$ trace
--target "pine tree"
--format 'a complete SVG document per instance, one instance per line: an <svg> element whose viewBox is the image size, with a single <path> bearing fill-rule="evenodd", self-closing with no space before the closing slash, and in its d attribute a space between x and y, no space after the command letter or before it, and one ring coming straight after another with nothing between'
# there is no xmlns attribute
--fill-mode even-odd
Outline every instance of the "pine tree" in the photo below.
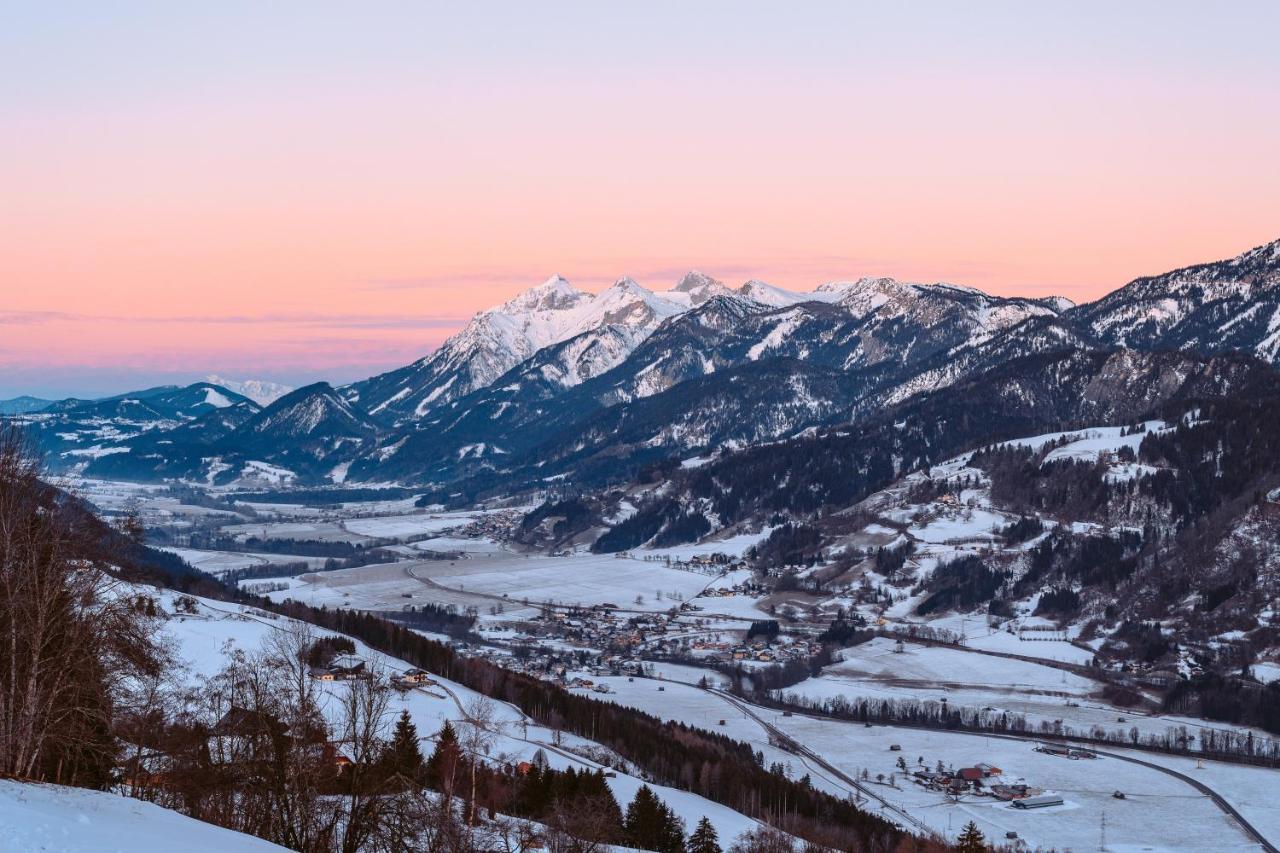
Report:
<svg viewBox="0 0 1280 853"><path fill-rule="evenodd" d="M395 726L391 742L387 752L388 762L392 771L400 773L409 778L416 778L422 769L423 757L420 749L418 732L406 708L401 714Z"/></svg>
<svg viewBox="0 0 1280 853"><path fill-rule="evenodd" d="M625 836L630 845L642 849L654 849L652 841L659 836L661 827L661 804L658 799L647 785L642 785L627 808L624 823Z"/></svg>
<svg viewBox="0 0 1280 853"><path fill-rule="evenodd" d="M682 822L668 807L659 800L647 786L642 786L627 810L624 826L627 843L631 846L660 853L684 853L684 835Z"/></svg>
<svg viewBox="0 0 1280 853"><path fill-rule="evenodd" d="M685 842L684 823L669 806L661 804L662 823L660 841L653 849L660 853L685 853Z"/></svg>
<svg viewBox="0 0 1280 853"><path fill-rule="evenodd" d="M718 842L718 837L715 829L707 817L703 816L698 823L694 831L689 838L687 848L687 853L721 853L721 848Z"/></svg>
<svg viewBox="0 0 1280 853"><path fill-rule="evenodd" d="M461 756L461 752L456 733L450 722L446 720L437 736L435 749L426 764L425 773L428 786L443 793L448 797L452 794L456 770Z"/></svg>
<svg viewBox="0 0 1280 853"><path fill-rule="evenodd" d="M958 839L955 849L958 853L985 853L988 849L985 838L974 822L970 821L964 828Z"/></svg>

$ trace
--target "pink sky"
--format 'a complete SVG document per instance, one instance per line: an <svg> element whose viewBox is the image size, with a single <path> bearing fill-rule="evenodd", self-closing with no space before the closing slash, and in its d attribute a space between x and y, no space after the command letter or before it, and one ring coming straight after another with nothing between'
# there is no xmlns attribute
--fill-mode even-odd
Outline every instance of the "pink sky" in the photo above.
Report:
<svg viewBox="0 0 1280 853"><path fill-rule="evenodd" d="M1229 255L1280 236L1279 65L1256 19L1250 29L1193 5L1168 7L1170 20L1102 19L1103 4L1078 20L991 3L993 29L957 18L925 25L867 6L811 10L802 22L765 6L713 4L722 14L687 16L677 5L654 7L653 18L616 20L566 5L559 14L498 24L415 4L398 8L405 20L349 20L302 5L262 21L248 5L217 20L137 14L125 22L83 7L82 26L34 15L22 39L0 45L0 146L0 397L23 391L101 390L139 378L202 373L349 380L424 355L474 312L558 272L593 290L626 273L659 290L693 266L735 284L753 276L796 289L867 274L975 285L995 293L1094 298L1134 277ZM1230 51L1216 44L1228 29L1235 40Z"/></svg>

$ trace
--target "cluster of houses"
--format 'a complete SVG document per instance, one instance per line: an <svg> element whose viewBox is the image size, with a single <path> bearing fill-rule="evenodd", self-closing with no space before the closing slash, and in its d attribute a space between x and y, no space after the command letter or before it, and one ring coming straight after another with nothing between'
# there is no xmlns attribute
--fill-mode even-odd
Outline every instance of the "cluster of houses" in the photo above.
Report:
<svg viewBox="0 0 1280 853"><path fill-rule="evenodd" d="M691 655L711 664L750 661L769 663L808 659L820 651L819 645L802 638L779 637L769 641L761 639L749 643L715 636L692 636L688 625L679 624L678 617L663 613L627 615L605 606L544 612L538 619L537 634L561 639L609 654L637 657L641 653L657 658Z"/></svg>
<svg viewBox="0 0 1280 853"><path fill-rule="evenodd" d="M930 790L940 791L955 795L970 792L986 792L988 788L994 794L996 788L1010 788L996 781L1002 774L1001 768L985 763L979 763L971 767L956 769L944 768L940 761L935 769L922 768L911 773L913 781Z"/></svg>
<svg viewBox="0 0 1280 853"><path fill-rule="evenodd" d="M607 606L601 605L589 608L549 611L539 617L540 633L598 649L639 647L668 634L670 618L660 613L632 616L628 618Z"/></svg>
<svg viewBox="0 0 1280 853"><path fill-rule="evenodd" d="M701 593L701 597L712 597L755 596L763 595L767 590L763 585L752 579L748 579L739 583L729 586L720 586L706 589Z"/></svg>
<svg viewBox="0 0 1280 853"><path fill-rule="evenodd" d="M611 692L605 683L598 683L591 679L585 677L577 676L566 682L566 687L588 690L598 693L605 694Z"/></svg>
<svg viewBox="0 0 1280 853"><path fill-rule="evenodd" d="M353 654L336 655L327 665L312 668L310 673L312 678L321 681L347 681L371 678L373 673L368 669L364 659ZM405 690L421 687L425 688L438 684L427 671L416 668L412 668L404 672L392 675L389 680L392 686L398 689Z"/></svg>
<svg viewBox="0 0 1280 853"><path fill-rule="evenodd" d="M987 763L978 763L970 767L944 768L940 761L934 770L924 767L911 773L912 778L915 783L929 790L942 792L955 798L967 793L979 796L989 796L1008 803L1014 808L1025 809L1040 808L1063 805L1063 799L1058 794L1046 794L1042 789L1031 786L1022 781L1010 783L1003 780L1001 768Z"/></svg>
<svg viewBox="0 0 1280 853"><path fill-rule="evenodd" d="M727 654L715 652L705 657L709 662L744 661L753 661L769 663L797 660L807 660L821 651L821 645L801 639L778 638L771 642L760 640L751 643L734 646Z"/></svg>
<svg viewBox="0 0 1280 853"><path fill-rule="evenodd" d="M491 512L480 516L464 526L451 531L451 535L469 538L488 538L498 541L506 541L512 539L519 530L524 516L520 510L509 510L500 512Z"/></svg>

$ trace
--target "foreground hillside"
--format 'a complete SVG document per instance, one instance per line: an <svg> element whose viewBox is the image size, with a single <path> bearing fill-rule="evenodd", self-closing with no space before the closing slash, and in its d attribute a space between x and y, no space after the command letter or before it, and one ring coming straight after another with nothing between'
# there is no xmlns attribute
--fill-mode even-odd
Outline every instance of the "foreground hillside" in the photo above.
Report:
<svg viewBox="0 0 1280 853"><path fill-rule="evenodd" d="M167 853L179 847L191 853L264 853L286 849L259 839L186 817L176 812L139 800L111 793L55 785L0 780L0 851L7 853L98 853L109 850L129 851L133 853Z"/></svg>

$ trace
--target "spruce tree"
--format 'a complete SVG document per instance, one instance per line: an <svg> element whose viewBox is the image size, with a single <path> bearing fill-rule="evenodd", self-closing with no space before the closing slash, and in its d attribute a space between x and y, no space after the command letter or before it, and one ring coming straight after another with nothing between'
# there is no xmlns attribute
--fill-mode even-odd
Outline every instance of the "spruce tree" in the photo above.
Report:
<svg viewBox="0 0 1280 853"><path fill-rule="evenodd" d="M437 737L435 749L426 764L425 772L427 785L447 795L452 795L455 772L461 756L457 735L450 722L446 720Z"/></svg>
<svg viewBox="0 0 1280 853"><path fill-rule="evenodd" d="M684 823L669 806L660 803L662 820L659 842L653 849L660 853L685 853L685 842Z"/></svg>
<svg viewBox="0 0 1280 853"><path fill-rule="evenodd" d="M718 842L718 837L715 829L707 817L703 816L698 823L694 831L689 837L687 847L687 853L721 853L721 848Z"/></svg>
<svg viewBox="0 0 1280 853"><path fill-rule="evenodd" d="M955 849L958 853L985 853L988 849L985 838L974 822L970 821L964 828L957 841Z"/></svg>
<svg viewBox="0 0 1280 853"><path fill-rule="evenodd" d="M627 808L624 823L626 838L630 845L642 849L654 849L652 842L660 833L661 823L660 802L647 785L642 785Z"/></svg>
<svg viewBox="0 0 1280 853"><path fill-rule="evenodd" d="M684 853L684 838L683 823L673 811L658 799L647 786L642 786L627 810L624 825L627 843L631 846L660 853Z"/></svg>
<svg viewBox="0 0 1280 853"><path fill-rule="evenodd" d="M418 732L406 708L398 718L388 750L389 763L392 770L410 778L417 778L422 768L423 758L419 745Z"/></svg>

